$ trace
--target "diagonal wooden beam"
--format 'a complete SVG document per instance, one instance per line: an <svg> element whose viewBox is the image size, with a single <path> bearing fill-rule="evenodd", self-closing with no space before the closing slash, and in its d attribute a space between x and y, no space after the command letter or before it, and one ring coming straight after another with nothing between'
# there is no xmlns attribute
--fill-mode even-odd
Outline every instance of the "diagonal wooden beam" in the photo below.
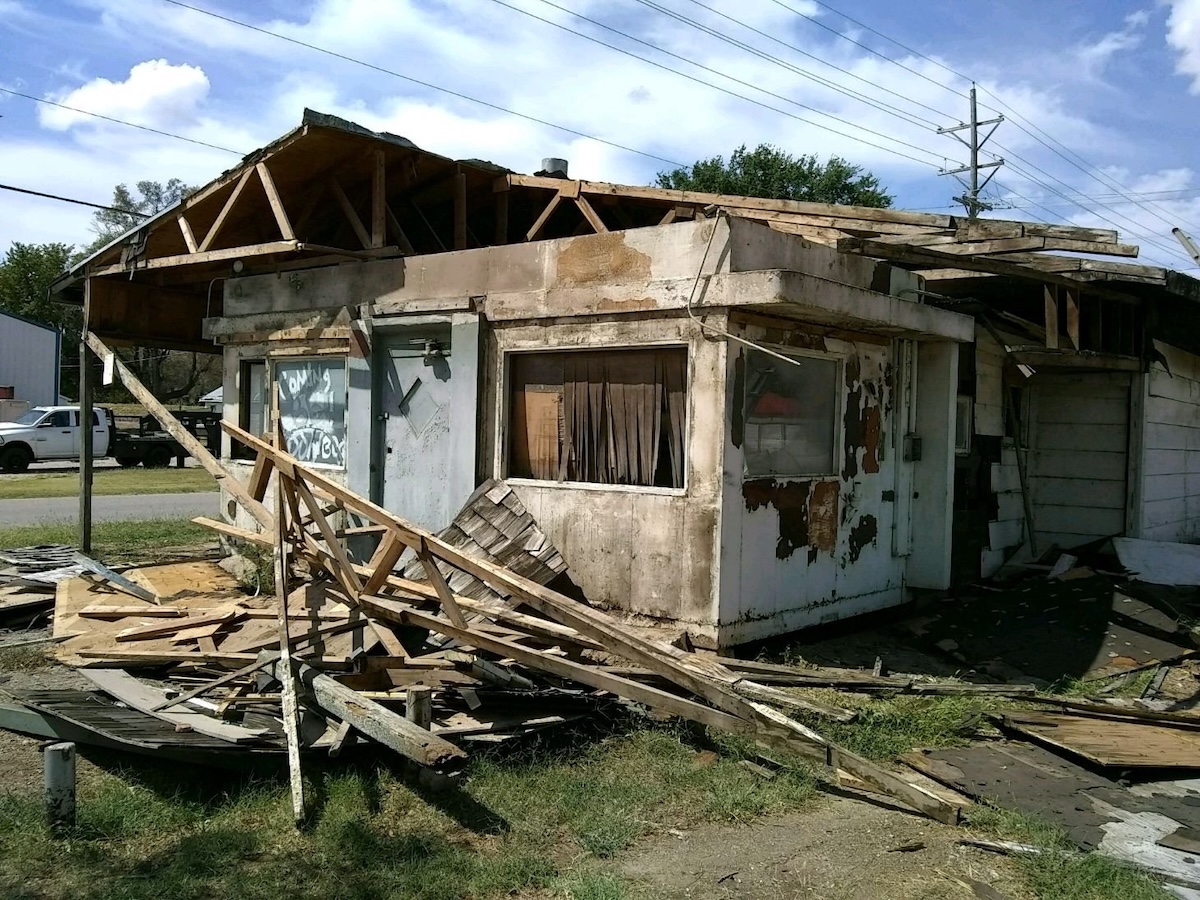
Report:
<svg viewBox="0 0 1200 900"><path fill-rule="evenodd" d="M387 219L397 238L397 242L403 253L407 255L415 255L415 250L397 218L389 205L385 204L385 211Z"/></svg>
<svg viewBox="0 0 1200 900"><path fill-rule="evenodd" d="M553 197L526 234L526 241L531 241L535 239L551 216L558 207L564 197L559 193Z"/></svg>
<svg viewBox="0 0 1200 900"><path fill-rule="evenodd" d="M198 253L209 250L218 235L228 216L240 197L255 169L247 168L237 183L203 240L197 248Z"/></svg>
<svg viewBox="0 0 1200 900"><path fill-rule="evenodd" d="M598 233L605 233L609 230L603 222L596 211L585 197L581 195L573 199L576 205L592 227Z"/></svg>
<svg viewBox="0 0 1200 900"><path fill-rule="evenodd" d="M307 508L313 520L317 525L328 547L344 577L347 589L350 591L352 599L356 602L363 589L363 585L341 545L337 535L323 513L321 505L315 498L303 479L293 474L292 481L299 498Z"/></svg>
<svg viewBox="0 0 1200 900"><path fill-rule="evenodd" d="M378 592L387 581L406 546L393 531L387 531L377 551L368 564L372 571L362 589L364 593L372 594Z"/></svg>
<svg viewBox="0 0 1200 900"><path fill-rule="evenodd" d="M371 237L336 177L331 175L328 181L329 187L350 224L361 242L364 249L371 249Z"/></svg>
<svg viewBox="0 0 1200 900"><path fill-rule="evenodd" d="M468 624L435 560L430 552L426 542L423 538L417 553L421 561L428 580L436 590L439 600L445 613L455 626L459 628L467 628Z"/></svg>
<svg viewBox="0 0 1200 900"><path fill-rule="evenodd" d="M197 244L191 227L183 213L181 213L176 217L187 248L189 253L197 253L199 248Z"/></svg>
<svg viewBox="0 0 1200 900"><path fill-rule="evenodd" d="M263 187L282 237L286 240L295 240L295 233L287 215L274 181L265 162L259 162L255 168Z"/></svg>

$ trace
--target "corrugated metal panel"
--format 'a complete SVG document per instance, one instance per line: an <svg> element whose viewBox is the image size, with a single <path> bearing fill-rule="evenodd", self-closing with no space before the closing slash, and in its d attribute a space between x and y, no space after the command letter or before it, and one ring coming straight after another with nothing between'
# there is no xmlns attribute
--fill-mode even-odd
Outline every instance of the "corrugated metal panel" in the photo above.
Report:
<svg viewBox="0 0 1200 900"><path fill-rule="evenodd" d="M1124 533L1126 484L1128 461L1130 380L1127 374L1089 374L1068 376L1040 374L1035 382L1029 482L1039 549L1054 544L1066 549L1098 538Z"/></svg>
<svg viewBox="0 0 1200 900"><path fill-rule="evenodd" d="M57 332L19 318L0 313L0 385L13 385L15 399L28 401L31 406L53 404L58 402L57 386L59 339Z"/></svg>

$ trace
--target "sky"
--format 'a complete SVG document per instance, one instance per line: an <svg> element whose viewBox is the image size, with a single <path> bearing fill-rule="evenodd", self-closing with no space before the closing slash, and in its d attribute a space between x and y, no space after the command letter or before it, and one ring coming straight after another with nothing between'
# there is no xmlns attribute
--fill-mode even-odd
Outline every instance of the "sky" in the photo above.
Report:
<svg viewBox="0 0 1200 900"><path fill-rule="evenodd" d="M572 177L645 185L664 169L767 142L795 155L839 156L876 175L902 208L954 213L961 186L940 171L966 162L966 147L939 130L968 121L971 80L977 82L980 120L1005 116L984 148L983 159L1005 158L985 192L999 217L1111 228L1142 248L1140 262L1198 272L1170 231L1176 224L1200 239L1200 0L904 0L378 0L0 0L0 184L101 204L110 202L115 184L175 178L199 187L299 123L305 106L404 136L426 149L452 157L486 159L521 172L537 171L543 156L568 158ZM88 244L94 237L88 208L0 189L0 255L14 242Z"/></svg>

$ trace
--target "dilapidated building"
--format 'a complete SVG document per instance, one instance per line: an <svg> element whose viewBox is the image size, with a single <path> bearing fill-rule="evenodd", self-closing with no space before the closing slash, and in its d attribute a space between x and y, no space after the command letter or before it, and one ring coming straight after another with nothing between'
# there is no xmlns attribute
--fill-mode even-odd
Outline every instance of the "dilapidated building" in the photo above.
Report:
<svg viewBox="0 0 1200 900"><path fill-rule="evenodd" d="M290 453L394 512L431 529L444 528L474 487L489 478L505 479L561 553L577 589L593 603L686 628L698 645L735 644L898 604L915 588L941 589L986 571L1033 541L1088 538L1050 508L1098 505L1098 491L1055 488L1056 452L1116 453L1086 429L1050 429L1070 412L1074 379L1089 377L1088 396L1124 377L1124 391L1104 414L1126 405L1123 491L1141 490L1123 511L1149 509L1144 479L1147 429L1133 451L1128 437L1156 408L1146 308L1196 301L1170 297L1173 274L1139 282L1136 295L1045 266L1047 249L1129 255L1113 232L683 192L570 180L564 172L525 177L476 161L453 161L328 117L308 113L302 126L75 268L56 287L85 303L89 330L108 346L136 343L223 353L225 417L256 434L279 428ZM1020 305L1036 301L1049 317L1052 293L1071 347L1057 349L1056 363L1030 362L1013 334L1033 321ZM351 551L371 554L371 535L348 524ZM1083 513L1093 532L1131 527ZM1116 312L1090 326L1092 310L1111 301ZM1088 480L1120 467L1106 456ZM228 438L224 455L235 461L244 451ZM1183 447L1184 489L1193 448Z"/></svg>

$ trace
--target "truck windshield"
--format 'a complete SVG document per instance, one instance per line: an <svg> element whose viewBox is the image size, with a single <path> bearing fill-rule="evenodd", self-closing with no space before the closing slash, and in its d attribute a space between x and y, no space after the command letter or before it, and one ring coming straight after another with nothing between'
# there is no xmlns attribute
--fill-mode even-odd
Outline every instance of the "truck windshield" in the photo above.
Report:
<svg viewBox="0 0 1200 900"><path fill-rule="evenodd" d="M35 425L41 418L47 414L48 410L44 408L33 408L14 420L14 424L27 425Z"/></svg>

